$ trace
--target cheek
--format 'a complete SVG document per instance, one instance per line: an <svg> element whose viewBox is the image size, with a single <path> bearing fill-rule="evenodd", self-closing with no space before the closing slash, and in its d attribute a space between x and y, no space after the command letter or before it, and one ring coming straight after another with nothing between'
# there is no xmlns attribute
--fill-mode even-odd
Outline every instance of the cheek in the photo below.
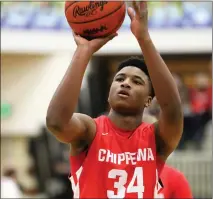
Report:
<svg viewBox="0 0 213 199"><path fill-rule="evenodd" d="M149 87L144 87L143 90L143 97L145 98L149 96L150 91Z"/></svg>
<svg viewBox="0 0 213 199"><path fill-rule="evenodd" d="M109 91L109 95L114 95L114 93L115 93L117 89L117 85L114 83L112 83L112 84Z"/></svg>
<svg viewBox="0 0 213 199"><path fill-rule="evenodd" d="M113 92L112 89L112 87L110 87L109 94L108 98L110 98Z"/></svg>
<svg viewBox="0 0 213 199"><path fill-rule="evenodd" d="M144 101L148 96L146 91L144 90L146 89L139 89L135 92L135 96L134 94L135 98L136 102L137 100L137 104L144 103Z"/></svg>
<svg viewBox="0 0 213 199"><path fill-rule="evenodd" d="M108 100L110 102L113 95L114 91L113 87L111 86L109 91Z"/></svg>

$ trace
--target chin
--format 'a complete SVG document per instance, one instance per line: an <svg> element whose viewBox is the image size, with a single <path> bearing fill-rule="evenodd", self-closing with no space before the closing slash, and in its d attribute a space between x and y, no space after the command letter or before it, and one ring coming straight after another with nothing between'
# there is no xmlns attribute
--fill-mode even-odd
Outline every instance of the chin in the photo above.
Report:
<svg viewBox="0 0 213 199"><path fill-rule="evenodd" d="M135 109L136 108L133 108L130 104L124 103L117 103L116 105L112 106L112 109L116 112L120 114L132 114L136 112Z"/></svg>

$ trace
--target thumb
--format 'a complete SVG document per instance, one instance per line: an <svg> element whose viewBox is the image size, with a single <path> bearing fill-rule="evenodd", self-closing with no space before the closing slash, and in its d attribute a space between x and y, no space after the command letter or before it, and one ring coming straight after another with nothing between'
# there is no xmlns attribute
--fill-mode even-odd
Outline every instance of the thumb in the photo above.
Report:
<svg viewBox="0 0 213 199"><path fill-rule="evenodd" d="M118 35L118 33L115 33L111 34L109 37L108 35L108 40L111 40Z"/></svg>
<svg viewBox="0 0 213 199"><path fill-rule="evenodd" d="M131 21L134 19L134 12L133 8L129 7L128 7L127 11L128 15L129 16Z"/></svg>
<svg viewBox="0 0 213 199"><path fill-rule="evenodd" d="M104 38L100 38L100 39L104 44L111 40L119 34L116 33L114 33L110 35L109 36Z"/></svg>

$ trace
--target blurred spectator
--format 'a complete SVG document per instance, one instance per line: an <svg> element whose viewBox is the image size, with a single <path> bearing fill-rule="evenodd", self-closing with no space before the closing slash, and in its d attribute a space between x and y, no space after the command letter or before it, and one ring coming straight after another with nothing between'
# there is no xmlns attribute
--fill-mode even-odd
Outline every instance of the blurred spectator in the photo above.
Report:
<svg viewBox="0 0 213 199"><path fill-rule="evenodd" d="M182 79L179 75L175 74L173 74L173 77L175 81L178 88L179 93L181 98L182 103L184 106L184 108L186 104L188 107L188 92L186 87Z"/></svg>
<svg viewBox="0 0 213 199"><path fill-rule="evenodd" d="M157 101L156 96L155 99L154 97L150 106L144 110L144 115L149 115L153 116L158 119L159 117L160 111L160 107Z"/></svg>
<svg viewBox="0 0 213 199"><path fill-rule="evenodd" d="M177 85L180 95L182 103L183 107L184 105L184 110L188 110L189 109L188 106L189 106L188 99L187 90L182 80L177 74L173 74L174 79ZM146 110L145 108L145 113L149 114L156 117L157 118L159 117L160 109L160 107L158 103L156 98L155 97L152 101L151 105Z"/></svg>
<svg viewBox="0 0 213 199"><path fill-rule="evenodd" d="M208 105L210 117L212 120L211 116L212 118L212 62L210 62L209 66L209 70L211 82L209 86L208 93L209 101L209 105Z"/></svg>
<svg viewBox="0 0 213 199"><path fill-rule="evenodd" d="M195 88L191 88L190 91L190 97L192 108L193 113L198 114L200 114L208 110L209 108L209 97L208 93L209 89L209 80L207 75L202 73L199 73L195 75Z"/></svg>
<svg viewBox="0 0 213 199"><path fill-rule="evenodd" d="M177 85L180 95L182 103L184 118L184 125L183 134L179 144L178 149L184 149L189 140L194 142L196 149L201 149L204 134L205 126L211 118L210 112L212 109L212 89L208 82L208 77L202 74L197 74L195 78L196 87L192 89L188 89L179 75L173 74L174 79ZM158 119L159 118L160 108L156 98L154 98L150 106L145 111L145 119L150 117L148 115L154 116Z"/></svg>
<svg viewBox="0 0 213 199"><path fill-rule="evenodd" d="M200 149L202 145L202 143L204 136L204 132L206 124L211 120L211 114L210 114L212 106L211 107L212 102L211 93L211 87L209 84L209 80L207 75L202 73L199 73L195 75L195 87L189 89L189 94L190 100L193 116L193 135L192 139L194 140L196 149Z"/></svg>
<svg viewBox="0 0 213 199"><path fill-rule="evenodd" d="M146 123L153 123L157 122L157 118L156 117L151 115L147 113L144 113L143 116L142 121Z"/></svg>
<svg viewBox="0 0 213 199"><path fill-rule="evenodd" d="M3 176L1 178L1 198L22 198L23 196L21 189L18 183L17 178L16 171L13 169L7 169L3 174Z"/></svg>
<svg viewBox="0 0 213 199"><path fill-rule="evenodd" d="M182 137L179 144L178 149L184 149L188 141L192 139L193 135L192 135L194 130L193 127L193 117L192 113L191 108L189 97L188 89L184 83L182 79L179 75L175 74L173 74L173 76L178 88L178 90L180 94L182 105L183 112L184 116L184 125Z"/></svg>

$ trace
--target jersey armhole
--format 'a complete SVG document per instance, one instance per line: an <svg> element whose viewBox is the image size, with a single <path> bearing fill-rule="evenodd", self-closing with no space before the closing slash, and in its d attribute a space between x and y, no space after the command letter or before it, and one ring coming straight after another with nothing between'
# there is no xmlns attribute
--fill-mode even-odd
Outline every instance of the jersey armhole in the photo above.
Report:
<svg viewBox="0 0 213 199"><path fill-rule="evenodd" d="M157 154L156 157L156 164L159 177L160 176L164 167L165 163Z"/></svg>
<svg viewBox="0 0 213 199"><path fill-rule="evenodd" d="M98 129L99 127L98 128L98 124L97 120L100 118L97 118L93 119L95 123L96 127L96 130L95 135L89 147L88 147L78 155L76 156L71 156L71 154L69 158L70 164L70 172L68 176L68 178L69 178L75 174L83 164L86 158L88 153L96 138L99 131Z"/></svg>
<svg viewBox="0 0 213 199"><path fill-rule="evenodd" d="M158 188L158 193L162 191L164 189L164 185L162 180L161 179L161 174L164 167L165 163L160 157L156 155L156 164L158 176L158 184L159 190Z"/></svg>
<svg viewBox="0 0 213 199"><path fill-rule="evenodd" d="M155 145L156 157L156 164L159 177L161 173L165 164L165 161L161 159L161 158L157 153L157 145L156 140L155 127L155 123L152 124L151 123L149 128L151 129L151 130Z"/></svg>

